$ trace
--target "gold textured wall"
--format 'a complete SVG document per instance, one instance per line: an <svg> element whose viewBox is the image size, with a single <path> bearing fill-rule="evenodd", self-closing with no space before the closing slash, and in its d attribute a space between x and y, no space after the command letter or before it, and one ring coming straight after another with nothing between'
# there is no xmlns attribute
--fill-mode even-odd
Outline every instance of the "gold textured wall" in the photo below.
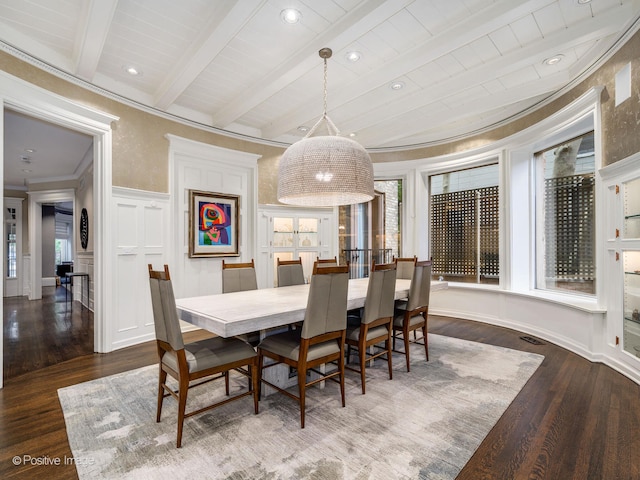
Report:
<svg viewBox="0 0 640 480"><path fill-rule="evenodd" d="M80 87L39 69L4 52L0 52L0 64L6 72L77 102L117 116L121 119L113 124L113 185L156 192L168 193L168 142L164 135L171 134L201 142L262 155L258 162L258 203L263 204L277 204L277 166L282 149L213 133L179 123L133 108ZM640 150L640 136L638 132L640 113L640 60L637 53L640 49L640 33L636 33L617 53L587 79L553 102L504 126L458 141L406 151L372 154L373 162L386 162L424 158L460 152L486 145L513 134L543 119L567 105L594 86L604 86L602 97L602 116L604 165L616 162ZM630 61L632 76L632 97L614 108L614 80L616 72Z"/></svg>

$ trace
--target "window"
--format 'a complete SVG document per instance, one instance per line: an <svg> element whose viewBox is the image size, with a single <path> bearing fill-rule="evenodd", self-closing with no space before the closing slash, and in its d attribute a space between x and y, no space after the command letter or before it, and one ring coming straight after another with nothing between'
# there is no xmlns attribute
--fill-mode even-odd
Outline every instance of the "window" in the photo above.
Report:
<svg viewBox="0 0 640 480"><path fill-rule="evenodd" d="M73 261L73 246L72 242L73 234L73 216L71 211L65 211L57 207L55 217L55 248L56 264L60 264L64 262L69 262Z"/></svg>
<svg viewBox="0 0 640 480"><path fill-rule="evenodd" d="M430 176L430 208L431 216L430 229L432 264L432 273L436 278L441 277L445 280L471 283L494 284L499 283L499 174L498 163L485 166L456 171Z"/></svg>
<svg viewBox="0 0 640 480"><path fill-rule="evenodd" d="M537 264L536 285L538 289L565 291L587 294L595 294L595 173L594 132L586 134L537 153L535 157L537 171L536 180L536 251Z"/></svg>
<svg viewBox="0 0 640 480"><path fill-rule="evenodd" d="M6 276L8 278L17 278L17 235L16 230L17 226L16 221L16 208L8 208L5 216L6 220L5 230L6 238Z"/></svg>
<svg viewBox="0 0 640 480"><path fill-rule="evenodd" d="M374 182L375 196L370 202L339 207L339 233L340 263L350 262L350 278L361 278L367 276L372 260L377 264L391 262L393 256L401 256L401 223L402 201L402 180L379 180Z"/></svg>

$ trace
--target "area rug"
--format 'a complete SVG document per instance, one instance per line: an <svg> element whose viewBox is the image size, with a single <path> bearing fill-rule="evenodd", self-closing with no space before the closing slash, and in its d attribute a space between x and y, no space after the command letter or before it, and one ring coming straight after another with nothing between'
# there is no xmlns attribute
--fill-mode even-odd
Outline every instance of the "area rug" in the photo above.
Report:
<svg viewBox="0 0 640 480"><path fill-rule="evenodd" d="M176 400L166 398L161 423L155 423L157 369L155 365L65 388L58 391L66 423L69 441L80 479L327 479L454 479L511 402L544 359L540 355L430 334L430 361L425 363L423 346L412 345L412 372L406 373L404 356L394 355L394 380L388 380L386 362L379 361L367 370L367 394L361 395L358 373L347 372L346 408L341 407L338 385L329 381L324 389L313 387L308 391L305 429L300 429L298 404L280 394L269 395L260 401L260 414L254 415L250 396L185 421L182 449L176 449ZM188 410L223 394L223 383L214 382L190 391ZM246 378L238 375L232 381L234 389L246 388Z"/></svg>

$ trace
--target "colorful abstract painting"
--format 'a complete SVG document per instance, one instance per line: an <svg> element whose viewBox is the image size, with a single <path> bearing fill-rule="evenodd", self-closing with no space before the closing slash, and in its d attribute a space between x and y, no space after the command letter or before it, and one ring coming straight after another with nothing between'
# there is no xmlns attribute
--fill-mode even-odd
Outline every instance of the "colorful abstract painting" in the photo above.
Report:
<svg viewBox="0 0 640 480"><path fill-rule="evenodd" d="M190 237L190 256L238 256L238 214L239 200L238 196L190 190L190 219L189 223Z"/></svg>

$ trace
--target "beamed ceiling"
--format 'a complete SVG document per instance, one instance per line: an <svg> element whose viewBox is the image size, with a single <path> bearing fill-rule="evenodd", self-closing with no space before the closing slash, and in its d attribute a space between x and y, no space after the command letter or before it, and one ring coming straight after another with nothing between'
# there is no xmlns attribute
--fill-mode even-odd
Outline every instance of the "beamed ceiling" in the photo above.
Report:
<svg viewBox="0 0 640 480"><path fill-rule="evenodd" d="M328 62L327 113L340 130L373 151L428 144L475 133L536 107L587 74L640 17L640 0L317 0L0 0L0 34L5 50L24 53L67 74L142 105L207 126L281 145L291 144L306 134L299 127L312 127L323 112L323 63L317 52L325 46L334 50ZM292 7L302 13L299 23L289 25L282 20L282 10ZM359 52L361 58L355 63L347 58L349 52ZM126 70L133 66L141 73L133 77ZM559 57L559 62L548 66L544 60Z"/></svg>

